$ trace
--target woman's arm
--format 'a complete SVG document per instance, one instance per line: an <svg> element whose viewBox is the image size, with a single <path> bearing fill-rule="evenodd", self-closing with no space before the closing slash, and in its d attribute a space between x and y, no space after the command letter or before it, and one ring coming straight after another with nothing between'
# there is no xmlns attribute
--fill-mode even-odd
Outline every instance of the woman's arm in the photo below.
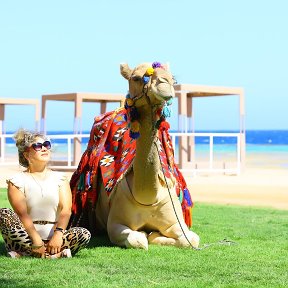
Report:
<svg viewBox="0 0 288 288"><path fill-rule="evenodd" d="M59 230L55 230L53 235L51 239L47 245L47 251L51 254L59 253L61 249L62 243L63 242L62 238L64 230L66 229L71 215L72 202L72 198L70 186L68 181L66 179L63 184L60 186L59 197L59 204L58 208L60 211L57 224L57 228L61 228Z"/></svg>
<svg viewBox="0 0 288 288"><path fill-rule="evenodd" d="M27 211L27 208L26 199L23 193L15 186L10 182L8 184L8 198L11 205L13 209L18 216L30 238L32 242L32 247L34 246L39 247L35 253L38 256L43 256L45 252L45 248L42 240L35 228L32 220Z"/></svg>

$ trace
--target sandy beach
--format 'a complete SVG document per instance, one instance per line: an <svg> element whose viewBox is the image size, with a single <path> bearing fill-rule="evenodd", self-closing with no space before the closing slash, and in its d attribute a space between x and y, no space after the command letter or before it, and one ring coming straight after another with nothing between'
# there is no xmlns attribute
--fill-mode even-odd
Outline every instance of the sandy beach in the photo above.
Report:
<svg viewBox="0 0 288 288"><path fill-rule="evenodd" d="M226 204L229 205L240 205L262 207L268 207L278 209L283 209L288 210L288 170L287 166L288 160L288 153L253 153L247 153L247 155L244 168L238 176L234 175L214 174L200 174L190 178L186 173L185 177L192 196L195 203L200 202Z"/></svg>
<svg viewBox="0 0 288 288"><path fill-rule="evenodd" d="M251 154L247 156L245 168L240 175L230 175L207 173L198 174L194 176L187 172L183 173L195 204L203 202L206 203L212 203L232 205L240 205L260 207L268 207L278 209L283 209L288 210L288 168L282 164L288 162L288 157L287 153L282 155L268 155L263 153L255 155ZM0 171L1 175L0 182L0 187L6 187L6 179L10 177L22 168L17 165L13 166L0 166ZM72 172L67 171L67 177L70 179Z"/></svg>
<svg viewBox="0 0 288 288"><path fill-rule="evenodd" d="M281 169L258 169L248 168L238 176L230 175L198 175L195 177L185 177L192 196L195 203L203 202L210 203L240 205L262 207L268 207L278 209L288 209L288 171Z"/></svg>

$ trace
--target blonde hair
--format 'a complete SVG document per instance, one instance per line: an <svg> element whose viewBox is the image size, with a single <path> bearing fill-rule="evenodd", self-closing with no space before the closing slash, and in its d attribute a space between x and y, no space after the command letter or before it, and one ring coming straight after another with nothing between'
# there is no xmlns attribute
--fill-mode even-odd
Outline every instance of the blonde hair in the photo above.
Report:
<svg viewBox="0 0 288 288"><path fill-rule="evenodd" d="M43 133L30 131L20 128L14 135L14 137L13 137L16 142L16 144L18 151L19 164L24 167L28 168L29 166L29 161L25 158L24 154L31 145L35 142L36 138L43 138L43 140L47 140L47 138Z"/></svg>

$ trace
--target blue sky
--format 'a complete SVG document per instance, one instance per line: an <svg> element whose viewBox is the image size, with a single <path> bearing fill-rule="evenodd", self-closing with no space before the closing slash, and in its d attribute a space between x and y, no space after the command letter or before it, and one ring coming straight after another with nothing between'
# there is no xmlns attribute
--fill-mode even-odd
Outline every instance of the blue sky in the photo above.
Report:
<svg viewBox="0 0 288 288"><path fill-rule="evenodd" d="M287 34L288 20L287 16L288 1L248 0L231 1L157 0L135 1L130 0L114 1L108 0L98 1L86 0L14 1L0 1L0 97L23 98L41 98L42 94L77 92L127 93L127 82L120 76L119 63L126 62L132 67L142 62L169 62L171 70L179 83L243 87L245 91L246 129L288 129L288 98L286 86L288 82L288 38ZM238 103L236 97L197 98L194 107L196 129L238 129ZM48 106L47 130L73 130L73 103L51 102ZM33 108L27 107L8 106L6 110L5 125L6 130L14 130L20 127L34 128L33 115ZM84 104L83 130L90 130L94 118L99 112L98 105ZM177 110L174 105L172 120L172 128L176 128ZM115 108L110 104L109 109Z"/></svg>

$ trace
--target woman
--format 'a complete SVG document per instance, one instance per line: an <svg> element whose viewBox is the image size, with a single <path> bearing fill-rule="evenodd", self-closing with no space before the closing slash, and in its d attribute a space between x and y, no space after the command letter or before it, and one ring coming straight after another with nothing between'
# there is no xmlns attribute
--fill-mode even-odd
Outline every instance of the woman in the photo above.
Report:
<svg viewBox="0 0 288 288"><path fill-rule="evenodd" d="M47 168L47 164L50 159L51 150L51 142L42 134L19 129L14 136L18 150L19 164L27 168L25 171L17 173L13 178L7 179L8 189L8 199L14 211L8 208L4 208L0 209L0 227L7 251L9 256L15 258L24 255L29 255L44 258L52 258L69 257L88 244L91 236L88 230L80 227L76 227L66 230L70 218L71 210L71 192L69 183L63 173L53 171Z"/></svg>

